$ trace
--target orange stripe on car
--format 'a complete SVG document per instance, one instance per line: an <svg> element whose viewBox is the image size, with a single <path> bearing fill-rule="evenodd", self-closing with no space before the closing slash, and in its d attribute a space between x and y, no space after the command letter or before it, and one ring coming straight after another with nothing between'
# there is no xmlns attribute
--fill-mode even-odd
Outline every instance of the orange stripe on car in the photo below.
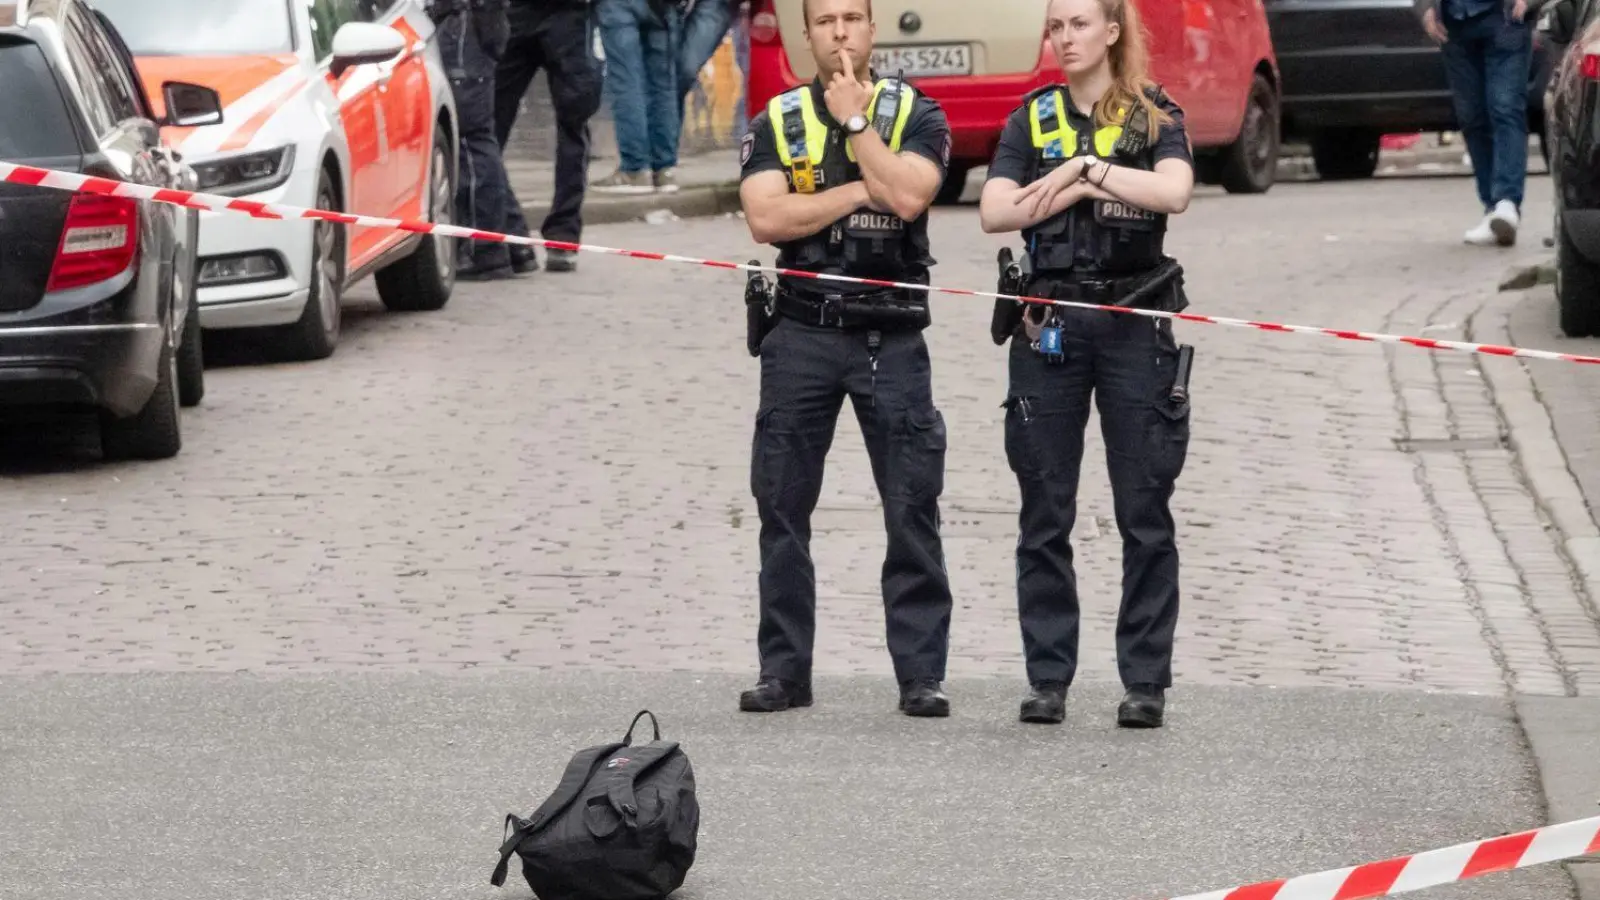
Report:
<svg viewBox="0 0 1600 900"><path fill-rule="evenodd" d="M235 150L245 147L262 127L291 99L309 84L308 80L300 79L266 105L237 129L217 148L223 152Z"/></svg>

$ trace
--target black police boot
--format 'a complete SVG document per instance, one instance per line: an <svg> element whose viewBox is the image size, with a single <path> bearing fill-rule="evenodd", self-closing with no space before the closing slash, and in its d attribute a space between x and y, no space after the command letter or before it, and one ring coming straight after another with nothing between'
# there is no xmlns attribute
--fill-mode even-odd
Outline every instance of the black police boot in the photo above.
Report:
<svg viewBox="0 0 1600 900"><path fill-rule="evenodd" d="M939 681L932 679L912 679L901 684L899 709L908 716L919 717L947 717L950 712L949 700L942 690Z"/></svg>
<svg viewBox="0 0 1600 900"><path fill-rule="evenodd" d="M457 278L466 281L489 281L513 278L516 274L505 247L500 247L498 253L492 249L475 253L458 243L457 266Z"/></svg>
<svg viewBox="0 0 1600 900"><path fill-rule="evenodd" d="M769 676L761 678L755 688L742 692L740 698L740 710L748 712L771 712L811 706L813 699L810 686Z"/></svg>
<svg viewBox="0 0 1600 900"><path fill-rule="evenodd" d="M1157 728L1162 726L1164 715L1164 690L1158 686L1149 684L1136 684L1129 687L1118 709L1118 723L1120 727L1135 728Z"/></svg>
<svg viewBox="0 0 1600 900"><path fill-rule="evenodd" d="M1046 681L1033 685L1029 696L1023 700L1020 707L1019 720L1028 723L1059 724L1064 720L1066 695L1068 688L1064 682Z"/></svg>
<svg viewBox="0 0 1600 900"><path fill-rule="evenodd" d="M532 271L537 271L539 267L538 259L533 248L526 245L515 244L509 245L510 263L514 273L522 274Z"/></svg>

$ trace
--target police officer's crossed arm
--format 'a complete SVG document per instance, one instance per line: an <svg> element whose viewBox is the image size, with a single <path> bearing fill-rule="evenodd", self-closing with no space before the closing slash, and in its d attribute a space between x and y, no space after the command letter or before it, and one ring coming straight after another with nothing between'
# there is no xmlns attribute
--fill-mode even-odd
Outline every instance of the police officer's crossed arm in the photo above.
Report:
<svg viewBox="0 0 1600 900"><path fill-rule="evenodd" d="M943 153L942 137L928 132L942 126L948 136L948 125L941 114L935 123L925 109L925 103L919 103L907 125L902 154L893 152L874 128L869 128L849 138L874 207L882 212L890 212L908 222L918 219L932 204L943 182L946 164L929 157ZM840 49L841 67L827 87L824 98L831 117L841 123L858 114L872 120L873 85L857 80L847 53Z"/></svg>
<svg viewBox="0 0 1600 900"><path fill-rule="evenodd" d="M1163 95L1160 105L1173 121L1162 123L1153 151L1153 172L1122 166L1098 165L1085 181L1086 157L1075 157L1046 176L1025 186L1032 151L1026 107L1014 112L1004 129L980 199L980 223L987 234L1018 231L1050 219L1084 199L1117 200L1155 213L1178 214L1186 210L1194 188L1193 160L1180 107Z"/></svg>
<svg viewBox="0 0 1600 900"><path fill-rule="evenodd" d="M750 133L745 137L746 159L740 191L741 205L753 239L760 243L771 244L796 240L816 233L863 206L869 205L871 200L864 181L851 182L809 194L790 193L787 175L780 165L766 121L766 113L761 113L750 125ZM765 156L760 152L764 143Z"/></svg>

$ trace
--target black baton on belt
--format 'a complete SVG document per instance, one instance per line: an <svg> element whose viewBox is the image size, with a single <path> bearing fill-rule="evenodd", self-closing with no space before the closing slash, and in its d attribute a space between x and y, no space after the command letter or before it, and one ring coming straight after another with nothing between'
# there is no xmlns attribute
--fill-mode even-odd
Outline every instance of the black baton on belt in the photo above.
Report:
<svg viewBox="0 0 1600 900"><path fill-rule="evenodd" d="M1188 401L1188 388L1194 351L1193 345L1180 345L1179 350L1176 371L1172 388L1169 397L1172 403L1180 405Z"/></svg>

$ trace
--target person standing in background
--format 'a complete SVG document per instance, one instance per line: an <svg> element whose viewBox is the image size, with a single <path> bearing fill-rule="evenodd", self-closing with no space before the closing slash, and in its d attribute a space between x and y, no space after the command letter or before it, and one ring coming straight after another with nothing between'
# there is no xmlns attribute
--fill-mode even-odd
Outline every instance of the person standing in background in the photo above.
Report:
<svg viewBox="0 0 1600 900"><path fill-rule="evenodd" d="M523 99L540 69L545 70L557 126L553 202L540 230L545 240L581 243L582 214L591 141L589 121L599 108L603 89L602 68L594 56L590 0L510 0L508 45L497 69L494 105L495 130L502 152L508 143ZM507 189L506 220L509 234L530 237L530 230L514 192ZM546 252L546 269L553 272L569 272L577 269L576 251L551 249ZM511 245L511 264L518 273L537 269L538 263L532 246Z"/></svg>
<svg viewBox="0 0 1600 900"><path fill-rule="evenodd" d="M682 121L678 92L679 78L678 46L686 0L596 0L595 7L606 63L606 85L609 91L620 159L618 170L590 185L596 190L620 193L676 192L676 165Z"/></svg>
<svg viewBox="0 0 1600 900"><path fill-rule="evenodd" d="M1427 34L1440 45L1459 123L1473 166L1479 199L1485 211L1484 218L1463 236L1468 244L1510 246L1516 242L1526 179L1528 139L1527 96L1532 56L1532 17L1545 0L1414 0L1414 7Z"/></svg>
<svg viewBox="0 0 1600 900"><path fill-rule="evenodd" d="M437 40L457 108L459 135L459 182L456 199L456 223L476 230L505 233L505 209L511 193L494 127L494 85L497 63L506 48L508 32L506 0L428 0L425 9L437 28ZM508 246L499 241L462 241L457 244L458 277L467 281L514 277Z"/></svg>
<svg viewBox="0 0 1600 900"><path fill-rule="evenodd" d="M678 114L681 122L687 111L687 98L698 82L701 70L714 55L731 28L741 0L693 0L693 5L684 17L678 59Z"/></svg>

